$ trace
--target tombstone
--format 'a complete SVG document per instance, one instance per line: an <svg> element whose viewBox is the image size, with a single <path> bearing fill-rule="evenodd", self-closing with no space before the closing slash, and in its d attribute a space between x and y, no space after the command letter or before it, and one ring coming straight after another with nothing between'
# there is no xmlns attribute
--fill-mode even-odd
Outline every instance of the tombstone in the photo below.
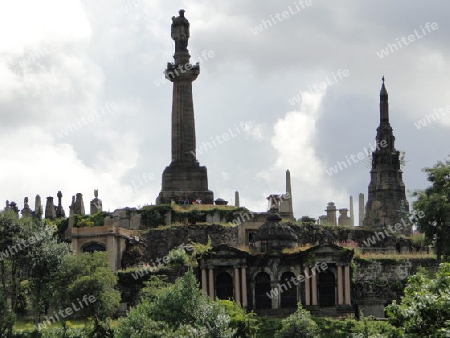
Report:
<svg viewBox="0 0 450 338"><path fill-rule="evenodd" d="M21 212L22 216L22 217L26 218L27 217L32 217L34 213L33 212L30 208L28 202L28 197L25 197L24 200L24 207Z"/></svg>
<svg viewBox="0 0 450 338"><path fill-rule="evenodd" d="M102 211L102 202L98 197L98 189L94 190L94 198L90 203L90 214L92 215Z"/></svg>
<svg viewBox="0 0 450 338"><path fill-rule="evenodd" d="M73 214L85 215L85 211L84 204L83 200L82 193L77 193L76 196L76 198L73 205Z"/></svg>
<svg viewBox="0 0 450 338"><path fill-rule="evenodd" d="M53 202L53 198L52 196L48 196L47 199L45 209L45 218L53 220L54 219L56 219L56 209Z"/></svg>
<svg viewBox="0 0 450 338"><path fill-rule="evenodd" d="M42 217L43 212L41 199L40 195L36 195L35 200L35 217L40 220Z"/></svg>
<svg viewBox="0 0 450 338"><path fill-rule="evenodd" d="M57 195L58 199L58 205L56 209L56 218L65 218L65 212L62 206L62 204L61 200L63 195L62 195L61 191L58 191Z"/></svg>
<svg viewBox="0 0 450 338"><path fill-rule="evenodd" d="M338 220L338 225L341 226L350 226L351 219L348 215L348 209L347 208L343 208L339 209L339 211L340 214Z"/></svg>

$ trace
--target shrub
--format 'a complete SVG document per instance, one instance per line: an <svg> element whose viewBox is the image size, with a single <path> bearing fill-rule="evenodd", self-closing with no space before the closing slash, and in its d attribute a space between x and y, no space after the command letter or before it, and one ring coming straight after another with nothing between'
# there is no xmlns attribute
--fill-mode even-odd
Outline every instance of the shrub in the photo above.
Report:
<svg viewBox="0 0 450 338"><path fill-rule="evenodd" d="M275 338L289 338L294 337L303 338L318 337L318 333L319 331L318 326L315 321L311 317L310 312L302 308L299 302L297 311L282 321L282 328L276 333Z"/></svg>

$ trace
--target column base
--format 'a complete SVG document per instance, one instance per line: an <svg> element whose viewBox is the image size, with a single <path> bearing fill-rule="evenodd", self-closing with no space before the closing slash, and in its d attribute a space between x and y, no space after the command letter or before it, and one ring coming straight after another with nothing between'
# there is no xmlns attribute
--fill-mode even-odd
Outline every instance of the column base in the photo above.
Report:
<svg viewBox="0 0 450 338"><path fill-rule="evenodd" d="M180 198L194 201L198 198L201 198L203 204L214 204L214 193L208 189L207 168L203 166L192 164L173 163L165 168L162 177L162 189L156 201L157 204L170 204L172 200L176 203Z"/></svg>

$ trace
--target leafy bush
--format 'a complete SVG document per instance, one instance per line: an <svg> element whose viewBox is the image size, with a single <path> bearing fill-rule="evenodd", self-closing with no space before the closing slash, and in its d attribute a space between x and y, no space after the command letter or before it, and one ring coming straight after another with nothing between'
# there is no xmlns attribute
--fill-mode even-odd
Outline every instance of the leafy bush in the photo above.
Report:
<svg viewBox="0 0 450 338"><path fill-rule="evenodd" d="M122 338L147 337L173 337L192 336L193 333L195 337L214 337L229 338L233 337L235 331L230 328L230 318L220 304L205 298L192 271L190 269L185 275L177 279L175 283L160 290L153 294L151 301L144 298L138 306L130 310L126 318L120 318L116 333L116 337Z"/></svg>
<svg viewBox="0 0 450 338"><path fill-rule="evenodd" d="M276 332L281 329L282 321L283 320L279 318L265 317L257 317L259 325L258 332L258 338L272 338L274 337Z"/></svg>
<svg viewBox="0 0 450 338"><path fill-rule="evenodd" d="M315 321L311 317L310 312L302 308L299 302L297 311L282 321L282 328L276 333L275 338L289 338L293 337L304 338L317 337L319 332L319 328Z"/></svg>
<svg viewBox="0 0 450 338"><path fill-rule="evenodd" d="M435 276L431 278L420 272L415 275L408 278L407 286L404 291L404 295L401 300L401 304L394 302L386 308L390 323L398 327L403 327L408 337L420 337L429 336L444 337L444 330L448 330L448 325L450 322L450 263L441 263L439 269Z"/></svg>
<svg viewBox="0 0 450 338"><path fill-rule="evenodd" d="M386 337L397 338L404 337L402 330L396 328L384 321L376 321L365 318L359 321L353 319L339 320L339 319L315 317L314 320L318 325L321 336L332 336L335 338L360 337L378 337L377 334L381 337Z"/></svg>
<svg viewBox="0 0 450 338"><path fill-rule="evenodd" d="M226 312L231 318L230 327L237 330L233 337L238 338L251 338L256 337L256 333L259 325L254 312L247 313L246 310L232 301L228 300L220 300L219 303L224 307Z"/></svg>

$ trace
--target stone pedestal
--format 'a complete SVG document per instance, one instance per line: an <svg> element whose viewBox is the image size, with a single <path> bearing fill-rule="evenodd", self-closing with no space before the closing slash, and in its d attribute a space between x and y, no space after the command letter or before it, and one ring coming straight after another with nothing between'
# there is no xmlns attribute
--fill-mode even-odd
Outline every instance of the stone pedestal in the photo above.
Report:
<svg viewBox="0 0 450 338"><path fill-rule="evenodd" d="M170 204L171 200L178 201L181 196L184 199L188 198L190 201L194 201L198 198L200 198L204 204L213 204L214 196L212 191L208 190L207 168L204 166L187 166L175 164L172 164L165 168L162 177L162 190L159 195L157 200L157 204Z"/></svg>

